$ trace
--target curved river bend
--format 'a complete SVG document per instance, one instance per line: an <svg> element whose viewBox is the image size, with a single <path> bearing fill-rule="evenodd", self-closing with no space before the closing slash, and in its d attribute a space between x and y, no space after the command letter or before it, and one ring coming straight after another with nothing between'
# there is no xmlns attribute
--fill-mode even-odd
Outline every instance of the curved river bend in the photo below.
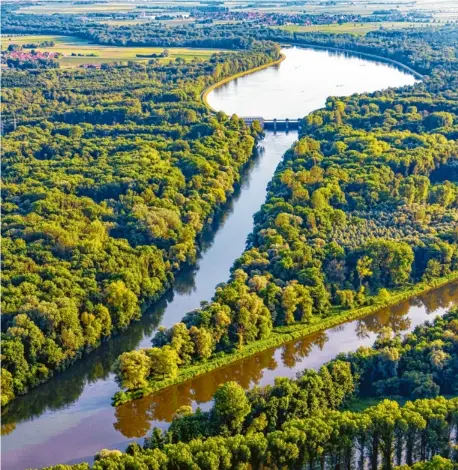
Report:
<svg viewBox="0 0 458 470"><path fill-rule="evenodd" d="M158 325L169 326L180 320L186 312L199 307L201 301L210 299L217 284L227 280L232 263L243 251L247 236L253 228L252 216L265 200L267 185L284 153L297 138L297 132L275 134L268 132L229 207L222 219L215 222L214 230L205 236L200 260L196 268L179 276L172 291L138 322L132 325L122 337L115 338L59 376L13 402L4 412L2 418L2 469L12 470L88 460L102 448L124 448L133 440L141 440L153 426L166 426L177 407L186 404L207 408L217 385L228 380L236 380L245 387L272 383L276 375L291 376L304 367L318 367L340 352L354 350L361 345L370 345L381 327L388 325L398 331L406 331L436 314L442 314L450 306L458 303L458 289L453 284L370 316L254 356L152 396L114 408L110 405L111 397L117 390L111 369L116 357L124 351L148 346ZM237 79L211 92L207 99L213 108L242 116L261 116L265 118L297 118L324 106L327 96L376 91L384 88L414 84L414 76L386 64L332 52L291 48L284 51L287 58L281 64Z"/></svg>

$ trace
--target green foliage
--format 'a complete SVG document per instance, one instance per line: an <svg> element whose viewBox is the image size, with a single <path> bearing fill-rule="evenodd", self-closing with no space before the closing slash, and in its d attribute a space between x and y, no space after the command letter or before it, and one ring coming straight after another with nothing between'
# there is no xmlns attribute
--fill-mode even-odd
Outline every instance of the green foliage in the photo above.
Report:
<svg viewBox="0 0 458 470"><path fill-rule="evenodd" d="M442 397L426 398L410 401L401 407L398 402L386 399L360 412L343 411L342 406L353 396L375 396L382 381L388 382L394 377L421 375L418 385L426 392L426 369L431 368L430 382L440 384L441 393L456 393L457 361L458 308L432 322L421 325L403 339L393 336L388 328L381 332L374 348L361 348L358 352L340 357L324 366L318 371L304 370L297 379L277 378L273 386L252 389L245 393L234 381L222 385L215 394L213 408L208 412L197 410L194 414L186 407L177 414L168 432L157 437L159 430L153 431L153 437L145 441L145 449L159 449L167 454L169 448L192 454L195 445L219 443L216 447L228 458L229 469L239 457L240 445L245 446L244 462L273 469L278 467L319 469L346 468L358 468L365 462L371 470L389 470L404 463L399 469L420 468L454 468L450 459L454 459L454 436L457 430L458 398L446 399ZM407 387L404 394L408 399L429 396ZM208 468L198 460L193 460L198 468ZM234 442L237 442L237 454L232 454ZM222 450L227 446L230 450L229 454ZM256 452L251 448L256 441ZM220 463L219 457L211 457Z"/></svg>
<svg viewBox="0 0 458 470"><path fill-rule="evenodd" d="M436 279L452 275L458 271L458 198L456 162L458 136L455 79L458 64L456 60L441 63L436 56L423 82L408 88L328 99L325 107L306 117L303 122L300 138L286 154L269 186L267 200L255 217L255 226L246 250L234 264L230 280L217 288L211 303L185 316L183 320L189 334L193 328L204 328L210 336L206 351L212 355L203 355L195 348L179 366L184 367L237 351L271 336L273 328L323 321L345 309L352 310L384 304L398 292L421 282L433 283ZM331 47L338 42L352 50L393 40L399 47L403 62L423 60L434 45L456 51L456 27L448 37L442 29L435 37L428 32L415 37L413 53L406 49L403 41L410 33L376 33L366 38L306 36ZM159 334L152 342L159 347L172 343L173 329ZM224 325L220 322L224 310ZM435 82L440 73L440 84Z"/></svg>
<svg viewBox="0 0 458 470"><path fill-rule="evenodd" d="M412 466L404 465L395 468L395 470L411 470L409 469L416 470L453 470L457 468L458 464L455 463L448 459L444 458L440 456L435 456L429 461L418 462Z"/></svg>
<svg viewBox="0 0 458 470"><path fill-rule="evenodd" d="M454 309L443 317L437 317L432 323L428 322L423 325L417 327L403 339L399 336L395 336L390 329L385 330L376 342L374 348L360 348L357 352L338 356L339 361L347 361L351 363L353 374L359 378L359 394L364 397L371 396L401 396L409 398L426 398L435 397L440 394L453 395L458 394L458 309Z"/></svg>
<svg viewBox="0 0 458 470"><path fill-rule="evenodd" d="M159 375L163 378L167 376L172 377L172 378L176 376L178 368L177 365L179 359L176 351L174 348L167 345L162 348L152 348L146 351L146 355L150 358L150 366L152 373Z"/></svg>
<svg viewBox="0 0 458 470"><path fill-rule="evenodd" d="M151 358L146 355L143 351L132 351L130 352L125 352L120 356L116 365L117 376L122 378L121 386L127 388L134 390L146 386L146 378L148 377L151 367Z"/></svg>
<svg viewBox="0 0 458 470"><path fill-rule="evenodd" d="M168 64L132 65L128 67L109 67L103 70L5 71L2 78L3 120L7 132L3 139L2 302L4 403L42 382L139 318L144 306L157 300L171 284L178 270L196 261L199 236L230 197L252 153L258 134L235 117L229 121L225 115L211 115L200 100L201 91L215 80L277 59L278 49L269 43L258 43L246 52L216 54L208 61L194 61L186 65L177 60ZM214 341L207 327L197 327L180 342L180 353L123 356L118 369L126 388L142 388L150 373L162 377L174 377L178 363L189 363L192 353L204 360L213 352ZM217 322L221 329L227 322L222 316ZM139 376L134 377L137 365Z"/></svg>
<svg viewBox="0 0 458 470"><path fill-rule="evenodd" d="M245 418L251 412L251 407L246 396L245 392L242 387L235 382L228 382L219 387L214 396L214 404L213 408L214 418L217 422L217 426L221 429L226 429L231 433L236 433L240 430Z"/></svg>

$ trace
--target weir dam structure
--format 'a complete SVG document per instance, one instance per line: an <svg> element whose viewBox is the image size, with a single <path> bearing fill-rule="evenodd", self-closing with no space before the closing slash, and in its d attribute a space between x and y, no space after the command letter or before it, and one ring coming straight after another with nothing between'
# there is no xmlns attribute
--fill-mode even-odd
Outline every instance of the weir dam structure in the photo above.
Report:
<svg viewBox="0 0 458 470"><path fill-rule="evenodd" d="M240 117L247 125L251 125L254 121L258 121L262 129L277 131L300 130L301 126L301 119L288 119L290 118L282 119L264 119L263 117L255 116L250 116L248 117Z"/></svg>

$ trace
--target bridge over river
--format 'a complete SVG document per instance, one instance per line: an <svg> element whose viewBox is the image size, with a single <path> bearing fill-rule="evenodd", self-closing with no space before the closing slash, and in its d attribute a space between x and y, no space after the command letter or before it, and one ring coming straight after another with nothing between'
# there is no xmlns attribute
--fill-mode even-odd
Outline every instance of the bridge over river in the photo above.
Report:
<svg viewBox="0 0 458 470"><path fill-rule="evenodd" d="M263 117L255 116L251 116L247 117L240 117L247 125L251 125L254 121L258 121L263 129L278 131L300 130L301 123L301 119L288 119L290 118L282 119L264 119Z"/></svg>

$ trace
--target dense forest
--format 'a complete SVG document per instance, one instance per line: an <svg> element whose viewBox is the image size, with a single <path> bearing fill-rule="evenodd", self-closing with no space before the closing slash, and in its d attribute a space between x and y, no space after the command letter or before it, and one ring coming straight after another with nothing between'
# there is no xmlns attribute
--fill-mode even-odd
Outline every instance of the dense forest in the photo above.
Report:
<svg viewBox="0 0 458 470"><path fill-rule="evenodd" d="M404 89L327 99L326 107L307 116L301 128L301 137L286 154L270 185L266 202L255 218L255 228L249 239L247 250L234 264L231 279L217 288L213 301L186 315L182 321L168 330L161 329L154 339L152 348L122 354L118 367L118 378L122 388L129 390L141 389L150 382L176 377L178 369L240 350L248 344L268 338L275 328L299 323L306 324L360 307L383 304L394 291L422 282L428 284L441 277L454 276L458 268L458 170L458 116L456 84L458 65L455 54L458 49L454 35L443 32L433 38L442 40L439 50L428 43L431 36L426 32L421 41L405 43L405 37L397 43L398 50L409 56L409 65L417 64L430 48L435 54L429 61L430 72L425 81ZM124 400L126 396L120 393L116 400Z"/></svg>
<svg viewBox="0 0 458 470"><path fill-rule="evenodd" d="M186 64L180 59L164 64L132 64L128 67L107 67L102 70L7 71L3 73L3 116L4 128L2 168L3 185L2 372L2 404L65 368L83 353L97 346L101 340L125 328L141 314L142 305L157 300L171 284L177 271L196 260L199 235L224 206L239 181L241 172L251 157L256 140L262 135L254 129L249 129L236 117L210 114L199 98L202 90L210 84L226 76L264 64L278 58L279 47L269 43L256 43L249 52L215 54L210 61L196 61Z"/></svg>
<svg viewBox="0 0 458 470"><path fill-rule="evenodd" d="M63 14L40 18L12 13L3 17L5 31L76 34L105 44L203 45L224 37L226 47L250 48L250 52L239 53L237 61L228 54L215 56L210 63L109 67L102 71L9 73L5 77L5 129L14 129L14 143L6 141L6 173L5 212L6 254L4 263L12 272L6 276L3 325L16 336L6 357L4 374L16 377L10 397L41 381L116 329L122 329L140 313L140 302L157 298L172 281L171 273L196 257L195 237L228 196L260 130L256 126L249 132L235 119L209 115L198 98L203 87L231 73L264 63L279 55L274 45L261 52L255 40L260 37L377 53L402 62L427 75L423 83L407 89L329 100L325 109L305 118L300 141L289 151L270 186L269 197L259 214L246 253L235 263L231 280L218 288L213 301L169 330L159 331L150 350L123 354L118 367L119 382L127 389L142 388L149 380L176 375L178 367L198 363L268 337L273 328L328 317L343 310L382 303L396 289L421 281L428 282L456 271L457 192L456 187L456 28L448 27L431 31L375 32L362 37L314 33L302 34L246 25L166 28L155 24L115 27L85 21L83 26ZM156 163L140 175L132 150L149 160L154 146ZM34 173L53 190L43 197L33 178L33 191L24 181ZM35 263L50 256L56 272L40 272ZM233 172L225 175L227 161L219 161L218 149L228 151ZM68 312L69 321L42 320L58 310ZM225 142L215 143L216 130L225 130ZM99 93L106 96L101 105L93 106L94 100ZM216 163L208 169L208 146ZM25 256L21 267L7 261ZM61 330L68 339L55 347ZM145 76L153 78L154 86L144 84ZM31 157L36 167L21 165ZM80 323L79 334L67 326ZM132 175L126 176L126 163L132 166ZM109 260L123 260L121 269ZM30 245L35 251L30 269ZM17 180L28 187L16 189ZM190 205L182 205L191 192ZM39 336L49 330L52 338ZM78 201L59 201L76 196ZM122 83L130 81L127 93ZM147 129L156 135L144 137Z"/></svg>
<svg viewBox="0 0 458 470"><path fill-rule="evenodd" d="M455 277L458 270L458 28L450 26L431 30L377 31L364 36L290 33L281 30L243 24L169 28L156 24L116 27L65 16L14 15L14 6L3 6L2 25L4 33L72 34L101 44L214 47L239 50L216 54L208 61L107 65L102 70L9 70L3 73L3 170L2 405L65 368L113 334L121 332L171 286L178 270L195 262L201 234L228 202L263 130L256 122L249 129L238 117L210 113L200 98L203 90L220 79L278 59L280 46L267 40L345 49L354 52L375 54L401 62L424 75L422 82L402 89L328 99L324 108L304 118L298 142L288 151L269 186L267 200L255 218L255 227L242 256L234 264L229 281L218 286L213 299L169 329L159 328L151 348L123 353L117 363L118 399L131 399L148 384L176 377L180 369L200 365L266 339L283 328L320 322L361 307L376 308L397 292ZM217 390L210 411L180 407L168 431L154 430L142 446L132 443L125 452L104 449L95 457L94 469L201 469L296 468L393 470L456 469L458 437L458 384L458 310L453 310L403 338L384 328L373 347L339 356L316 371L306 369L295 379L277 378L274 385L245 391L236 382L227 382ZM369 400L378 404L354 412L355 400L360 407ZM89 469L87 463L53 468Z"/></svg>
<svg viewBox="0 0 458 470"><path fill-rule="evenodd" d="M340 411L325 411L319 416L288 419L278 430L265 431L265 419L262 415L247 432L194 439L188 442L166 443L159 431L146 440L144 448L132 443L124 453L116 450L103 450L98 454L92 467L85 463L72 466L63 465L51 467L55 470L110 469L128 469L132 468L161 470L170 469L210 470L225 469L337 469L357 469L386 470L410 468L408 463L400 468L394 465L403 463L403 452L412 463L422 457L422 465L414 464L413 468L455 469L453 462L453 451L449 438L455 434L458 402L456 398L448 400L442 398L417 400L401 406L395 401L387 400L362 412ZM214 420L237 424L239 417L251 413L235 383L230 382L217 392L213 411ZM429 455L434 463L429 467L424 463ZM370 467L364 466L367 460Z"/></svg>
<svg viewBox="0 0 458 470"><path fill-rule="evenodd" d="M179 409L167 432L155 428L142 447L131 443L126 452L103 450L96 457L94 469L128 468L169 469L273 468L348 469L361 468L390 470L404 463L403 469L432 458L431 468L454 468L452 461L456 461L456 442L458 418L458 398L448 399L438 395L458 392L458 310L454 310L442 317L420 326L404 338L394 336L389 329L382 331L373 348L361 348L355 353L340 357L323 366L319 371L305 370L295 379L277 378L274 385L245 391L234 381L220 386L215 395L212 408L207 412L185 406ZM380 395L413 398L402 406L397 401L385 399L361 412L350 411L346 406L353 398L375 397ZM70 468L87 469L88 464L81 464ZM423 463L412 468L430 468ZM58 466L56 470L68 467Z"/></svg>

